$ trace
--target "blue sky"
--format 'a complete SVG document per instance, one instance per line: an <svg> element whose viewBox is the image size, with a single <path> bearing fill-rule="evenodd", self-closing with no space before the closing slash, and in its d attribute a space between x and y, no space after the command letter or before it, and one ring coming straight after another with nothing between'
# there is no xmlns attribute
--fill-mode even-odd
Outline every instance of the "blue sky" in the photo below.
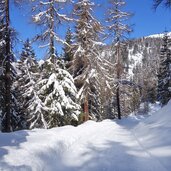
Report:
<svg viewBox="0 0 171 171"><path fill-rule="evenodd" d="M161 6L155 12L152 8L152 1L154 0L126 0L127 4L125 8L125 10L135 14L134 15L129 21L129 23L134 25L133 28L133 33L128 37L132 38L136 38L163 32L165 28L169 31L171 31L171 11L167 10ZM29 3L21 8L16 7L12 6L11 15L11 22L13 27L17 30L18 34L18 38L22 40L26 40L26 38L32 38L39 30L39 28L35 26L35 25L31 23L31 13L29 13L30 8ZM95 13L96 17L101 20L102 24L104 22L104 18L105 10L107 7L107 0L94 0L97 4L101 4L96 8ZM38 48L38 44L34 44L34 49L38 57L38 58L42 58L45 54L44 50ZM15 49L17 56L21 48L21 42L19 45L19 42ZM64 32L60 31L60 35L64 36Z"/></svg>

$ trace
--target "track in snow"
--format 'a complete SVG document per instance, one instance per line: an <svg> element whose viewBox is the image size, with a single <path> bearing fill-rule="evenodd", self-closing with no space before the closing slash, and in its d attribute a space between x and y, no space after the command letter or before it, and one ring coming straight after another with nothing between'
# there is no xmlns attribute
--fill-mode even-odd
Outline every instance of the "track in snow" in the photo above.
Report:
<svg viewBox="0 0 171 171"><path fill-rule="evenodd" d="M66 151L63 151L62 158L65 164L60 165L59 171L166 171L165 167L154 157L145 149L143 147L135 137L131 131L123 126L120 125L108 120L101 123L97 123L93 125L92 129L84 130L85 127L83 127L82 135L74 143L70 145Z"/></svg>
<svg viewBox="0 0 171 171"><path fill-rule="evenodd" d="M47 130L36 129L31 131L20 131L9 134L0 134L0 171L168 171L160 161L152 155L134 135L131 130L138 123L133 122L128 119L117 121L117 122L109 120L98 123L91 121L89 121L77 127L69 126Z"/></svg>

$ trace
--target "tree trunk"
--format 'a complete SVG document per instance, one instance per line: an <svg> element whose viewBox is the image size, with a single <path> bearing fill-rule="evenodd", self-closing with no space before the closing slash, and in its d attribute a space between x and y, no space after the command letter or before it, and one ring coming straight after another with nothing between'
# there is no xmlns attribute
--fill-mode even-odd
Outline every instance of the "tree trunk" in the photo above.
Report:
<svg viewBox="0 0 171 171"><path fill-rule="evenodd" d="M118 119L121 119L121 115L120 102L120 91L119 86L118 86L116 94L117 106L118 115Z"/></svg>
<svg viewBox="0 0 171 171"><path fill-rule="evenodd" d="M88 99L88 95L85 96L84 107L84 113L85 117L84 121L90 120L89 119L89 112Z"/></svg>
<svg viewBox="0 0 171 171"><path fill-rule="evenodd" d="M55 53L54 38L54 32L53 34L54 30L54 8L53 10L54 6L54 0L49 0L50 4L50 18L51 16L49 25L50 27L50 56L52 59L53 64L55 61Z"/></svg>
<svg viewBox="0 0 171 171"><path fill-rule="evenodd" d="M120 100L120 83L119 83L121 75L121 66L120 57L121 59L120 52L120 41L118 37L117 39L117 44L118 42L117 49L117 79L118 83L116 93L117 107L118 115L118 119L121 119L121 115Z"/></svg>
<svg viewBox="0 0 171 171"><path fill-rule="evenodd" d="M9 0L6 0L5 3L6 22L6 36L5 40L6 44L6 58L5 63L6 61L5 70L5 110L6 108L5 114L6 118L5 116L5 130L6 132L10 132L11 130L11 112L10 108L11 96L11 78L10 80L11 70L10 72L11 68L10 59L11 58L10 39L10 30L9 25L10 21L9 10Z"/></svg>

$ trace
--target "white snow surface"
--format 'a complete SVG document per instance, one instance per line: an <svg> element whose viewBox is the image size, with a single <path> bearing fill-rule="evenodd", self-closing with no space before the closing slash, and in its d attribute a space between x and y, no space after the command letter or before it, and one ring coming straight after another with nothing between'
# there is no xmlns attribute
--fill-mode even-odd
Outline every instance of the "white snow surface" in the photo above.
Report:
<svg viewBox="0 0 171 171"><path fill-rule="evenodd" d="M133 70L136 66L137 65L141 63L142 63L143 56L142 52L139 52L133 55L132 52L133 54L133 49L131 49L130 51L129 49L128 58L131 62L133 59L134 63L130 65L129 64L128 76L129 78L133 77L134 73L133 74Z"/></svg>
<svg viewBox="0 0 171 171"><path fill-rule="evenodd" d="M12 133L0 133L0 171L171 171L171 165L171 101L169 104L160 110L149 116L139 115L140 116L133 115L119 121L117 120L105 120L102 122L97 123L93 121L89 121L77 127L67 126L47 130L43 129L25 130L19 131Z"/></svg>
<svg viewBox="0 0 171 171"><path fill-rule="evenodd" d="M147 36L145 37L154 38L163 38L164 34L165 33L161 33L159 34L155 34ZM167 33L170 38L171 36L171 32L169 32Z"/></svg>

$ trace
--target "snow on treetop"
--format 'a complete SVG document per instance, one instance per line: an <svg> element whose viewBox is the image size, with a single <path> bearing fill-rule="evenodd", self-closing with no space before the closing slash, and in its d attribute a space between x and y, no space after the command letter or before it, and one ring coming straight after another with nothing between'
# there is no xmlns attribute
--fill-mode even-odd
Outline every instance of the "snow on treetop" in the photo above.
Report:
<svg viewBox="0 0 171 171"><path fill-rule="evenodd" d="M0 41L0 46L1 48L4 44L5 46L5 40L1 40L3 41Z"/></svg>

